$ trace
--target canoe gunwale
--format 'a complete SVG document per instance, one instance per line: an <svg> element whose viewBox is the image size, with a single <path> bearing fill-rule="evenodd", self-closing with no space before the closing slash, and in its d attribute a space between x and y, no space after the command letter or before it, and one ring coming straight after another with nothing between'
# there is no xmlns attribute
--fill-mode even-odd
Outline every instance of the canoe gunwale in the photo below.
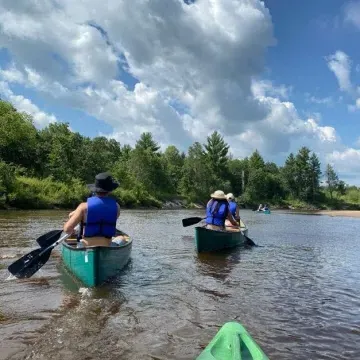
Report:
<svg viewBox="0 0 360 360"><path fill-rule="evenodd" d="M206 224L201 226L199 226L195 228L200 228L205 230L208 231L222 233L226 233L231 234L229 233L246 232L244 231L248 230L248 228L244 223L245 227L241 227L240 230L241 231L235 231L219 230L207 229Z"/></svg>
<svg viewBox="0 0 360 360"><path fill-rule="evenodd" d="M121 249L127 248L127 247L131 245L133 240L131 239L129 240L128 240L126 244L115 246L90 246L78 248L73 246L73 245L66 243L68 242L63 242L62 245L66 247L72 251L83 251L101 249L108 249L112 251L114 251L112 250L118 251Z"/></svg>
<svg viewBox="0 0 360 360"><path fill-rule="evenodd" d="M74 247L73 245L68 243L70 241L75 242L75 244L77 244L77 240L73 238L70 238L61 243L63 244L62 245L66 247L72 251L83 251L101 249L106 249L120 251L118 250L123 249L131 245L133 240L131 239L129 235L117 229L117 232L115 236L126 236L130 239L124 244L116 246L89 246L77 248L77 246Z"/></svg>

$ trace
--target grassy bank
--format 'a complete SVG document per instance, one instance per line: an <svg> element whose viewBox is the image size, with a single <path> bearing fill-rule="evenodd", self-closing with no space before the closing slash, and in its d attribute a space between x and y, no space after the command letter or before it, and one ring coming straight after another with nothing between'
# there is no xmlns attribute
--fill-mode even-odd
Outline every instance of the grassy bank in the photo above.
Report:
<svg viewBox="0 0 360 360"><path fill-rule="evenodd" d="M72 209L89 196L89 191L82 181L75 179L67 183L56 181L50 177L43 179L21 176L17 176L13 181L10 187L11 191L0 196L0 207L4 209L14 208L17 209ZM170 194L151 194L140 186L136 186L131 190L119 188L114 191L113 195L123 208L158 208L175 209L184 208L195 209L204 207L204 203L192 202L183 197ZM355 188L348 191L343 195L331 198L325 191L321 192L317 202L312 203L308 203L295 199L279 199L276 202L272 201L267 202L272 209L318 210L360 210L360 191ZM238 201L242 208L255 209L259 206L257 202L248 200L245 202L239 197Z"/></svg>
<svg viewBox="0 0 360 360"><path fill-rule="evenodd" d="M3 209L15 208L13 209L71 209L77 206L80 202L85 201L90 194L86 186L79 180L75 179L68 183L54 181L51 177L43 179L29 177L19 176L12 182L11 191L7 193L4 192L0 197L0 207ZM140 188L136 188L132 190L118 188L112 193L122 207L129 208L161 208L163 203L160 199L150 194L146 191Z"/></svg>

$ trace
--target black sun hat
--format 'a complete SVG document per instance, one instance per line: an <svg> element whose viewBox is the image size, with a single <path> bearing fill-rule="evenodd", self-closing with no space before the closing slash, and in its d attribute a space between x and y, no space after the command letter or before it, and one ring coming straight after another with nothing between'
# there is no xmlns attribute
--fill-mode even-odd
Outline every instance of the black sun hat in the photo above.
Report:
<svg viewBox="0 0 360 360"><path fill-rule="evenodd" d="M112 177L109 172L105 172L103 173L99 173L95 178L95 183L93 184L89 184L87 185L89 189L93 192L99 192L97 193L106 192L110 192L116 189L119 185L118 183L114 182L114 181Z"/></svg>

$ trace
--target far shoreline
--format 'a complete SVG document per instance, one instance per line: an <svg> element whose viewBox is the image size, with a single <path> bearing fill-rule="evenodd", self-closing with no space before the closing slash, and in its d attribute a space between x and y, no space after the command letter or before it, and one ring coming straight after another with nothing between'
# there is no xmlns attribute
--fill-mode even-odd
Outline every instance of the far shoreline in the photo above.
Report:
<svg viewBox="0 0 360 360"><path fill-rule="evenodd" d="M273 212L271 213L282 213L310 215L324 215L334 217L345 217L360 218L360 210L318 210L296 209L275 209L271 211Z"/></svg>
<svg viewBox="0 0 360 360"><path fill-rule="evenodd" d="M332 216L333 217L347 217L360 218L360 210L322 210L318 211L315 211L316 214Z"/></svg>

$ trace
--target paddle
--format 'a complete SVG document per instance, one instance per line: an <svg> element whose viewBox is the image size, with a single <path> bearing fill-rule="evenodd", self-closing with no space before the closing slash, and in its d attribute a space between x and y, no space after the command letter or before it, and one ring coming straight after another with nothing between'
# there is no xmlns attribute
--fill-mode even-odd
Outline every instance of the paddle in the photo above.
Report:
<svg viewBox="0 0 360 360"><path fill-rule="evenodd" d="M53 230L41 236L36 240L39 246L43 248L47 247L51 245L56 242L59 238L62 232L62 230Z"/></svg>
<svg viewBox="0 0 360 360"><path fill-rule="evenodd" d="M27 254L22 257L10 265L9 264L8 270L11 274L18 278L28 278L32 276L36 272L47 262L50 256L52 249L63 241L67 239L70 235L66 233L61 237L61 232L58 236L59 239L56 242L45 248L42 247L34 250Z"/></svg>
<svg viewBox="0 0 360 360"><path fill-rule="evenodd" d="M260 245L255 244L255 242L247 236L245 235L243 231L240 230L240 231L245 238L246 240L247 245L252 246L258 247Z"/></svg>
<svg viewBox="0 0 360 360"><path fill-rule="evenodd" d="M189 217L191 218L186 218L182 220L183 227L191 226L192 225L196 224L205 219L207 218L193 217Z"/></svg>

